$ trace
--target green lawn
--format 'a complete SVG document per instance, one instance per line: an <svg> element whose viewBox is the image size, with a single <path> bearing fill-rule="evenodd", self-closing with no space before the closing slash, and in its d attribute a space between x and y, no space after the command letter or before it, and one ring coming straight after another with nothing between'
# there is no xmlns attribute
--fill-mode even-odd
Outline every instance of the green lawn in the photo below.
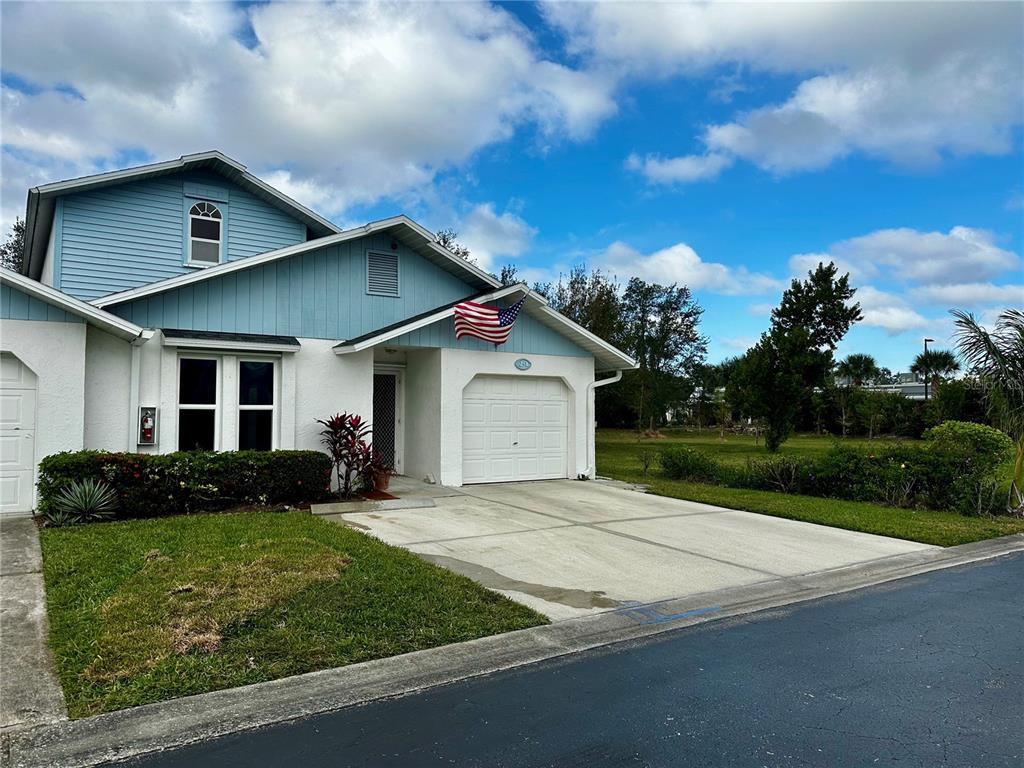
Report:
<svg viewBox="0 0 1024 768"><path fill-rule="evenodd" d="M360 533L302 512L252 512L128 521L43 530L42 543L52 647L71 716L75 718L171 698L226 688L423 649L546 623L545 617L465 578Z"/></svg>
<svg viewBox="0 0 1024 768"><path fill-rule="evenodd" d="M755 445L753 438L730 435L723 441L715 433L666 432L666 437L638 440L635 432L624 430L599 430L597 437L597 469L599 474L630 482L646 482L652 493L737 509L944 546L956 545L1024 531L1024 520L1007 517L968 517L953 513L925 510L911 510L866 503L734 488L666 479L655 467L644 477L640 455L645 451L659 451L672 445L684 444L711 454L724 462L743 463L748 457L766 455L763 445ZM807 456L827 450L833 442L829 437L797 436L783 444L782 453ZM848 440L847 442L880 445L882 441Z"/></svg>

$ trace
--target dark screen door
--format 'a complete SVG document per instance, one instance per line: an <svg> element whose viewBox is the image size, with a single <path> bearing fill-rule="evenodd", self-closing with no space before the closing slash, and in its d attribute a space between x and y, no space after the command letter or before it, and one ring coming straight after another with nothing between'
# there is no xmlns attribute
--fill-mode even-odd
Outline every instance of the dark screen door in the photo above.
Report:
<svg viewBox="0 0 1024 768"><path fill-rule="evenodd" d="M389 463L391 467L395 467L396 431L397 391L397 378L395 374L385 374L375 373L373 379L373 427L372 442L375 450Z"/></svg>

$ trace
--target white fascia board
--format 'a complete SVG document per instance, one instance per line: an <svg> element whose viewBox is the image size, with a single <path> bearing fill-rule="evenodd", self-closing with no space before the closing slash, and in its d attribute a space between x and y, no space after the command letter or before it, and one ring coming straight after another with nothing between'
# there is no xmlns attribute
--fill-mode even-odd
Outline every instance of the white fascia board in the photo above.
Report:
<svg viewBox="0 0 1024 768"><path fill-rule="evenodd" d="M639 367L636 361L610 344L565 316L545 304L538 308L541 312L562 324L591 343L605 351L621 365L615 367L614 370L633 370Z"/></svg>
<svg viewBox="0 0 1024 768"><path fill-rule="evenodd" d="M29 295L47 303L61 308L84 319L89 323L119 337L131 340L145 341L152 337L154 331L143 328L81 300L20 274L3 268L0 272L0 282L6 283Z"/></svg>
<svg viewBox="0 0 1024 768"><path fill-rule="evenodd" d="M169 338L164 336L162 346L168 347L194 349L249 352L256 353L262 352L287 353L296 353L300 351L301 347L294 345L257 342L233 341L221 341L213 339L191 339Z"/></svg>
<svg viewBox="0 0 1024 768"><path fill-rule="evenodd" d="M449 307L435 313L382 333L353 345L346 345L342 344L333 348L336 355L343 355L359 352L378 345L404 334L414 331L449 317L453 316L455 307ZM469 300L476 301L490 301L501 298L515 292L531 293L524 285L518 284Z"/></svg>

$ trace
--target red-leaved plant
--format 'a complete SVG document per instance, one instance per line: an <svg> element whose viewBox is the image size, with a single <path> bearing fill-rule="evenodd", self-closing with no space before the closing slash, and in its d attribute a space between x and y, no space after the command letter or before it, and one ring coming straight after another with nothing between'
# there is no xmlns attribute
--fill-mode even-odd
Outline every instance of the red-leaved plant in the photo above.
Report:
<svg viewBox="0 0 1024 768"><path fill-rule="evenodd" d="M325 420L316 419L325 428L320 432L321 440L331 458L338 478L339 492L343 498L351 498L357 489L357 485L365 475L366 469L372 458L372 447L368 440L372 432L371 425L355 414L339 413Z"/></svg>

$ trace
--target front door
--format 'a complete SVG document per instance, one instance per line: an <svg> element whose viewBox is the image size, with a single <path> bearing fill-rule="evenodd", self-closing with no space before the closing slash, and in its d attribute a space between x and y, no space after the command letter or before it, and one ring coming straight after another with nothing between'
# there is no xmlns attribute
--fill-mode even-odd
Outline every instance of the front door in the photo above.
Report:
<svg viewBox="0 0 1024 768"><path fill-rule="evenodd" d="M402 473L402 459L400 427L401 421L400 374L396 372L375 372L373 379L373 401L372 440L374 448L394 469L396 473Z"/></svg>

